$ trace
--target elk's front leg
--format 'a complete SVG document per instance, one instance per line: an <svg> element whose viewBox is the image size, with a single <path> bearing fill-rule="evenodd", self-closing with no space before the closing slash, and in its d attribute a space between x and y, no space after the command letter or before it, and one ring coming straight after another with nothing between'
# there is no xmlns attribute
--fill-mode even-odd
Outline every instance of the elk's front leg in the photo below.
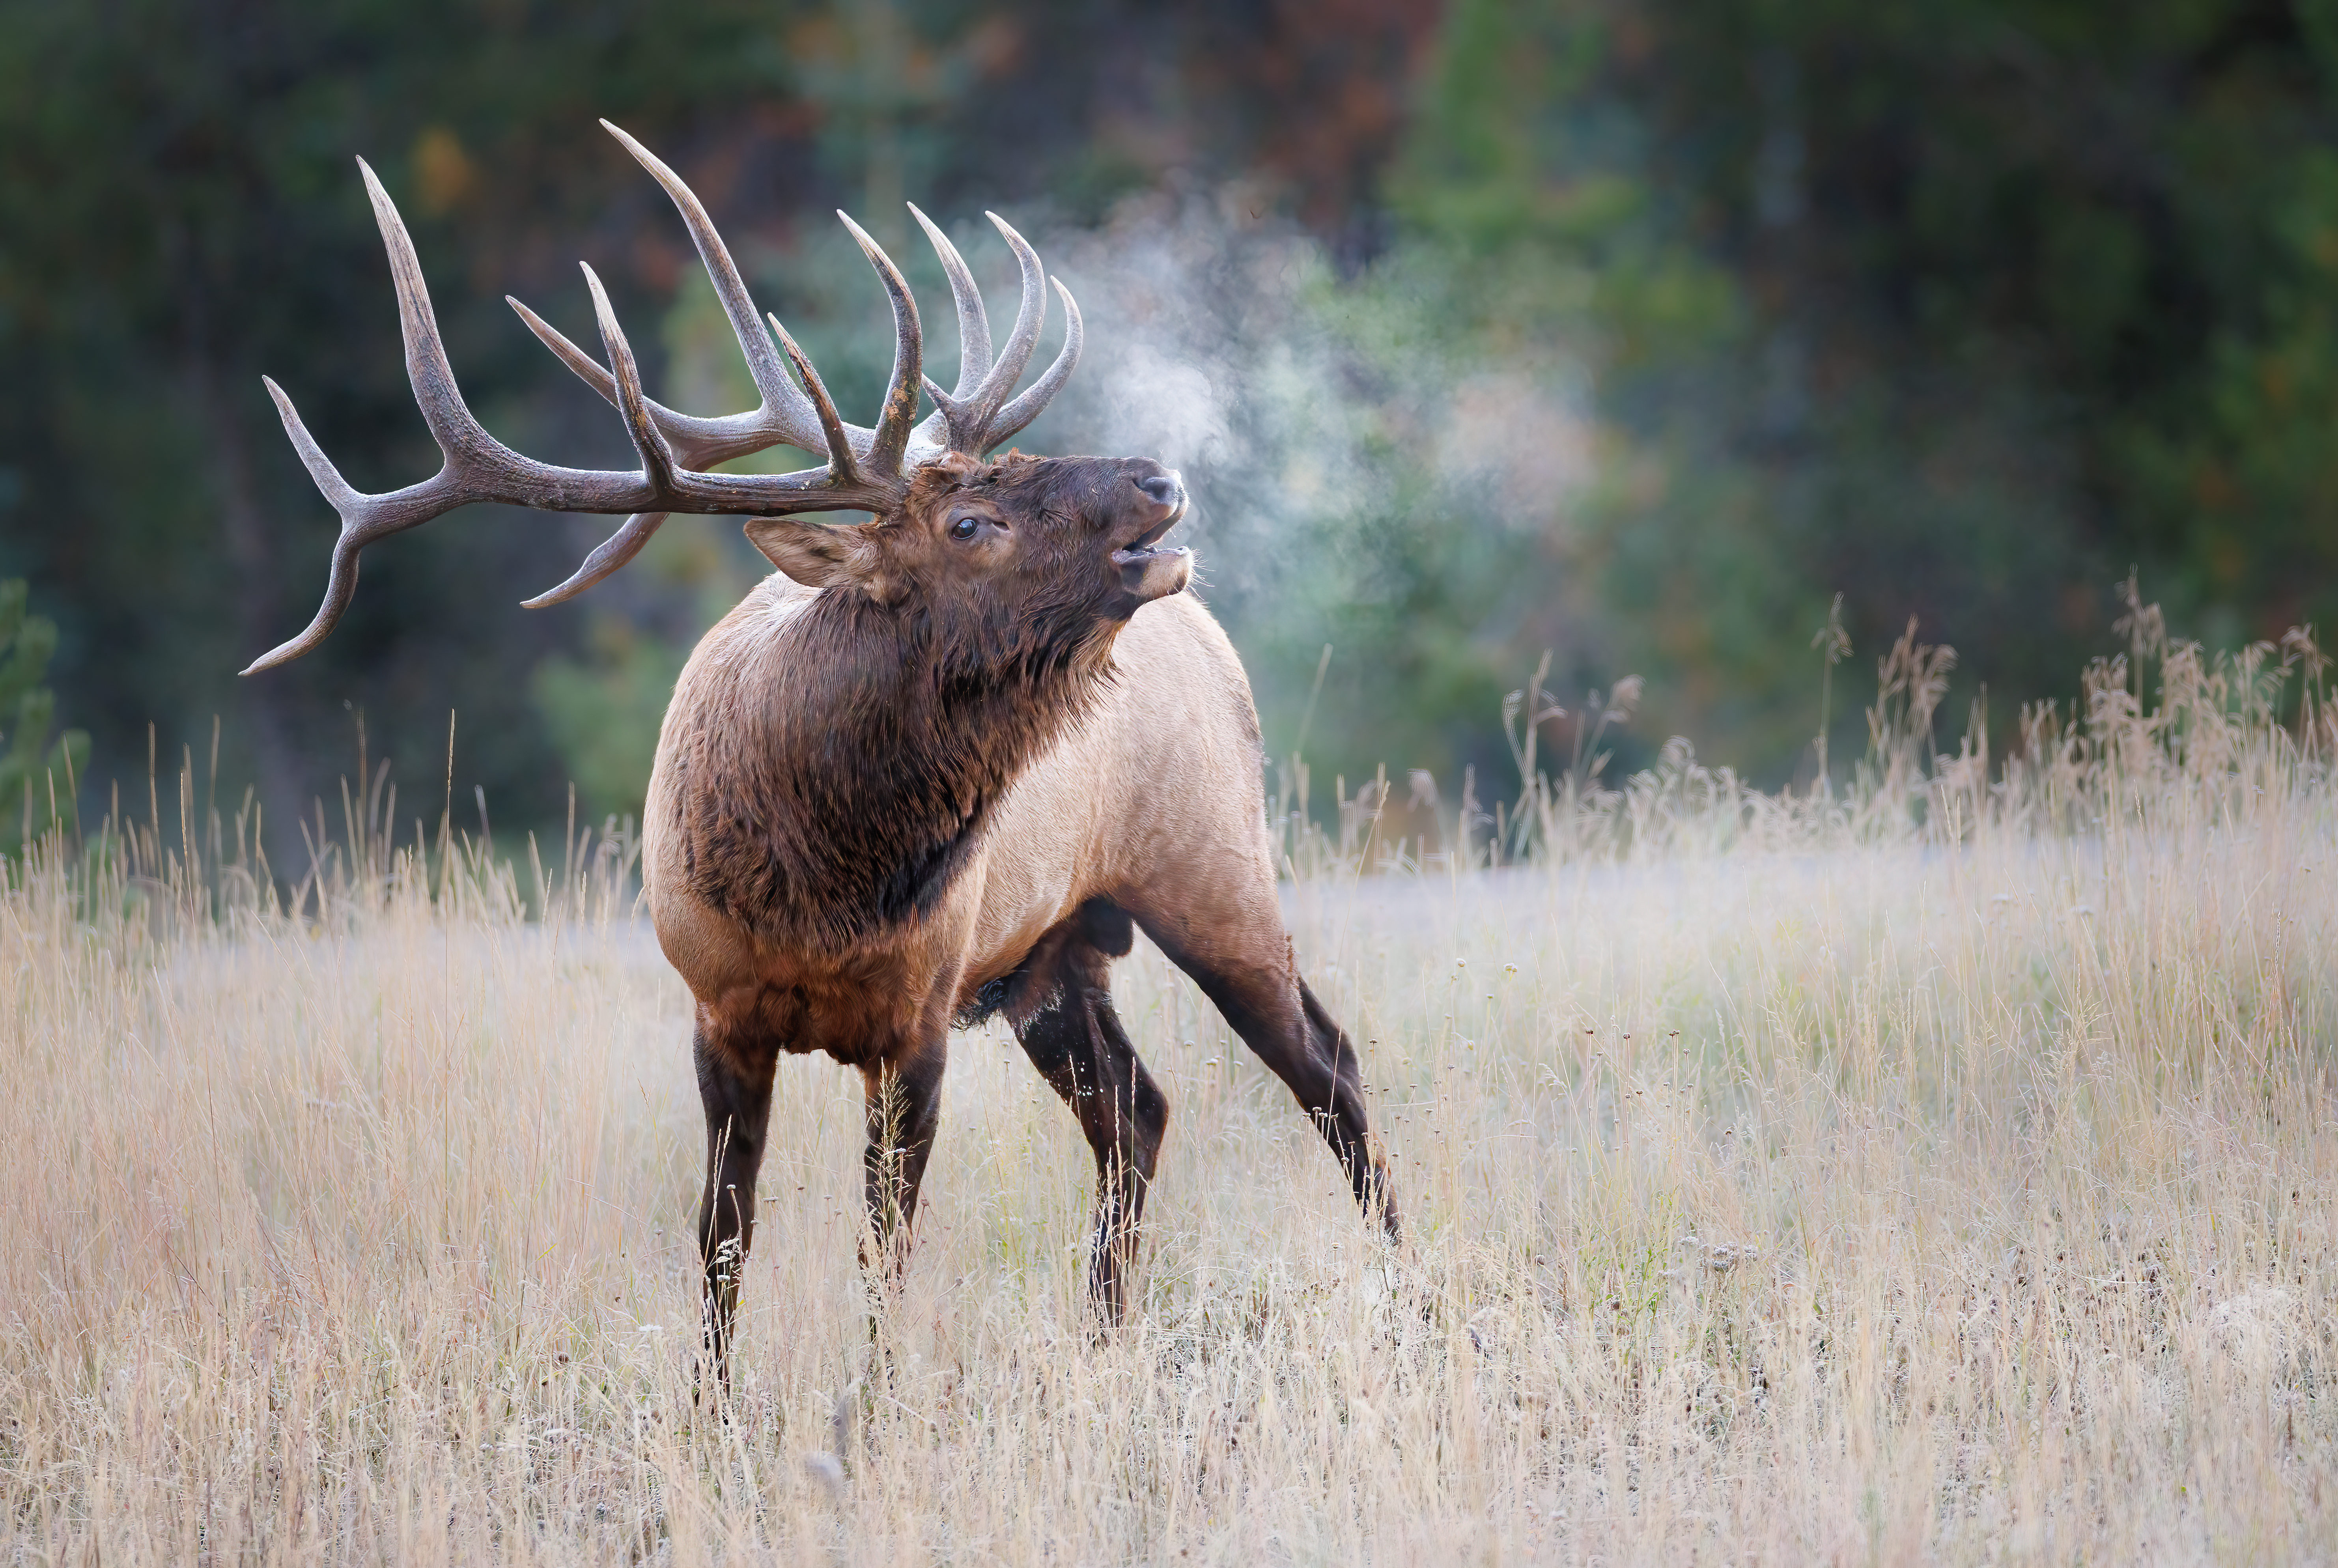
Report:
<svg viewBox="0 0 2338 1568"><path fill-rule="evenodd" d="M922 1047L863 1069L868 1140L864 1155L867 1215L862 1250L862 1264L882 1279L898 1273L906 1259L910 1228L938 1122L940 1082L947 1054L947 1034L938 1034Z"/></svg>
<svg viewBox="0 0 2338 1568"><path fill-rule="evenodd" d="M770 1040L724 1026L702 1008L693 1044L706 1124L707 1174L698 1219L704 1277L702 1313L705 1349L719 1380L728 1383L727 1354L734 1328L741 1279L752 1235L756 1204L755 1185L763 1156L778 1049Z"/></svg>

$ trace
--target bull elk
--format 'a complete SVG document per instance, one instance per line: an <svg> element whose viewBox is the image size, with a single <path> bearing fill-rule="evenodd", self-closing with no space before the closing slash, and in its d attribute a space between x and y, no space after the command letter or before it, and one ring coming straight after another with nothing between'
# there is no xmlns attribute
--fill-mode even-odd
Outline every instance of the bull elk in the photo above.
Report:
<svg viewBox="0 0 2338 1568"><path fill-rule="evenodd" d="M1231 644L1189 587L1191 552L1160 544L1188 508L1180 475L1148 458L987 456L1031 421L1067 380L1084 342L1077 305L1011 226L991 218L1021 268L1021 306L996 354L980 292L953 243L912 206L952 288L962 349L953 391L924 377L919 313L883 249L844 217L889 297L896 336L891 375L873 427L843 423L815 369L774 317L768 334L722 239L685 182L622 130L607 126L680 209L761 399L753 411L708 419L650 400L600 280L585 268L606 367L515 299L509 303L553 353L620 410L640 460L638 471L587 471L537 463L497 443L468 412L449 367L411 240L381 182L359 162L396 281L408 377L445 464L431 479L379 495L352 489L310 436L284 391L267 380L290 440L342 523L322 604L309 627L244 671L270 670L317 647L350 603L362 547L474 501L630 516L565 583L527 604L565 602L624 566L672 513L733 514L776 569L701 641L680 678L661 732L644 818L644 887L660 945L692 992L708 1160L699 1214L708 1347L719 1368L732 1338L778 1057L821 1050L863 1073L867 1111L865 1264L899 1267L934 1138L949 1029L997 1014L1078 1119L1099 1170L1089 1288L1106 1322L1125 1316L1130 1255L1165 1129L1168 1104L1115 1015L1107 975L1140 927L1192 978L1317 1122L1370 1219L1398 1233L1398 1208L1366 1111L1355 1047L1301 977L1281 918L1261 793L1261 742L1247 680ZM781 444L827 455L823 466L783 474L716 474L716 464ZM1041 335L1050 280L1065 308L1063 348L1027 390L1012 395ZM810 522L803 514L871 513L867 522Z"/></svg>

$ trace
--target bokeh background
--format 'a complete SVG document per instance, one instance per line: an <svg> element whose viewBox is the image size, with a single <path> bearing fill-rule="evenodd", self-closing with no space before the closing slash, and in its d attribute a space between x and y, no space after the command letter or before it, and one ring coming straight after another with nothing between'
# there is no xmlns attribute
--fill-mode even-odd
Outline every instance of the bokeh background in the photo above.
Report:
<svg viewBox="0 0 2338 1568"><path fill-rule="evenodd" d="M388 489L437 466L403 379L390 286L352 158L377 167L413 227L458 375L492 430L540 457L630 467L618 422L519 328L506 291L592 342L578 258L610 281L656 394L695 412L745 407L743 372L665 199L594 122L622 122L693 181L750 275L865 421L889 352L881 292L830 213L848 207L893 248L921 290L941 378L956 356L938 274L901 211L913 199L954 231L1006 316L1009 263L979 216L995 208L1033 237L1088 310L1088 358L1026 449L1142 451L1181 465L1196 491L1206 593L1250 662L1272 750L1360 779L1380 763L1505 794L1501 703L1548 651L1558 697L1644 676L1640 712L1605 737L1624 769L1672 733L1767 784L1812 778L1822 658L1811 642L1838 592L1852 648L1831 701L1835 755L1856 752L1877 655L1911 618L1961 653L1947 727L1977 709L2003 738L2024 701L2069 698L2085 657L2109 650L2130 565L2179 631L2226 646L2331 616L2338 599L2338 0L1201 0L986 5L957 0L0 0L0 570L54 625L54 725L87 730L83 808L190 756L204 773L217 720L220 799L254 789L282 847L302 806L353 765L356 722L435 817L454 710L457 800L483 790L502 828L558 822L573 779L587 819L637 808L665 691L690 643L761 569L731 522L679 518L635 566L574 604L524 612L610 524L478 507L373 549L354 611L319 655L249 681L234 671L307 622L334 525L287 446L258 378L276 376L356 484Z"/></svg>

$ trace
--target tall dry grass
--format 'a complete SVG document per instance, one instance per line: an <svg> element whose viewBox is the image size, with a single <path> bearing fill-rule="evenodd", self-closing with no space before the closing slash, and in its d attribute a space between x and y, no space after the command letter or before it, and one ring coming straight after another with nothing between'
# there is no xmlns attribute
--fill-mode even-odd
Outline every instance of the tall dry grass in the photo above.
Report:
<svg viewBox="0 0 2338 1568"><path fill-rule="evenodd" d="M1459 820L1435 874L1359 875L1389 858L1370 820L1294 825L1291 917L1307 971L1358 1035L1413 1229L1401 1254L1366 1234L1323 1148L1282 1092L1149 948L1120 967L1124 1015L1175 1104L1132 1327L1093 1343L1082 1305L1089 1165L1070 1118L997 1031L959 1037L917 1250L873 1354L857 1266L859 1082L818 1060L782 1063L732 1400L721 1411L692 1398L697 1275L689 1223L701 1148L683 995L621 896L624 854L514 875L449 836L391 843L370 781L290 905L164 818L12 866L0 918L0 1491L10 1558L36 1563L653 1560L659 1562L2323 1561L2338 1554L2332 946L2338 922L2330 743L2306 644L2222 661L2139 639L2134 665L2098 666L2077 718L2036 712L2018 759L1925 758L1905 681L1857 778L1793 798L1763 797L1685 755L1612 792L1573 772L1528 789L1523 834Z"/></svg>

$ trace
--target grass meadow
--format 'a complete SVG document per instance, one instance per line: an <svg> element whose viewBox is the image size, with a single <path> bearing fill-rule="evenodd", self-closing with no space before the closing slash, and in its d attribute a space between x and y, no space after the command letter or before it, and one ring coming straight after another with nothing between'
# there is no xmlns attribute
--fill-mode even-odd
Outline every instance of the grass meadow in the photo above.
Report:
<svg viewBox="0 0 2338 1568"><path fill-rule="evenodd" d="M1400 1252L1367 1233L1313 1130L1193 989L1143 945L1115 977L1125 1020L1174 1105L1130 1327L1098 1341L1082 1303L1091 1163L1071 1118L999 1029L958 1035L913 1260L873 1329L858 1269L860 1082L821 1058L782 1063L732 1397L693 1401L697 1269L690 1223L702 1150L683 992L631 909L622 848L510 869L443 828L388 842L388 802L367 791L290 900L255 881L194 790L11 866L0 926L0 1556L19 1563L675 1563L2317 1562L2338 1558L2338 1125L2333 1124L2338 877L2333 737L2303 642L2215 662L2178 644L2096 667L2078 716L2032 712L2013 759L1927 754L1936 671L1913 650L1874 714L1868 759L1832 789L1763 796L1685 754L1611 792L1577 768L1442 848L1383 838L1370 789L1308 812L1283 790L1292 926L1307 974L1357 1037L1412 1230Z"/></svg>

